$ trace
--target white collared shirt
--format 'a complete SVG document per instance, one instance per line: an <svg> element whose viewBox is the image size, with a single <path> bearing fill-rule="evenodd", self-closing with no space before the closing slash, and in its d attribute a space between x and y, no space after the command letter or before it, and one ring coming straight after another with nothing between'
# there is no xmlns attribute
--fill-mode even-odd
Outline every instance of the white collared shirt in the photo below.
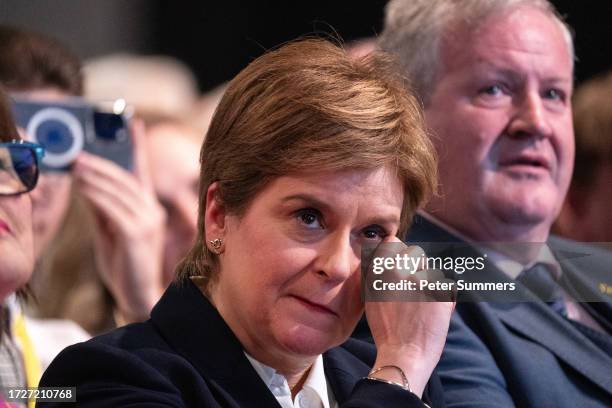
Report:
<svg viewBox="0 0 612 408"><path fill-rule="evenodd" d="M260 362L245 352L247 358L266 385L283 408L333 408L337 407L336 401L327 385L324 371L322 355L319 355L312 366L301 390L296 395L294 400L291 396L291 390L285 377L274 369Z"/></svg>
<svg viewBox="0 0 612 408"><path fill-rule="evenodd" d="M488 260L509 277L514 280L525 270L528 269L537 263L542 263L547 265L555 280L559 281L562 273L562 269L549 247L545 244L541 246L537 256L533 261L525 265L499 252L475 242L430 214L423 211L419 211L419 215L441 228L449 232L458 238L472 245L480 252L487 255ZM572 319L601 332L605 332L603 329L579 303L574 300L562 287L563 299L565 303L568 314L568 318Z"/></svg>

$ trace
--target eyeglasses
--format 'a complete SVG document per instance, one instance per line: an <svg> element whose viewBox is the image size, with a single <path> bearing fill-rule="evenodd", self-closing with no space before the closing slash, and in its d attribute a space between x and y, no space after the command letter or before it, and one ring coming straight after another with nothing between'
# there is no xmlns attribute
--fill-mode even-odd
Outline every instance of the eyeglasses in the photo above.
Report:
<svg viewBox="0 0 612 408"><path fill-rule="evenodd" d="M44 155L44 150L42 146L37 144L23 141L14 140L9 142L0 143L0 196L6 196L22 194L31 191L36 185L38 179L39 169L39 163Z"/></svg>

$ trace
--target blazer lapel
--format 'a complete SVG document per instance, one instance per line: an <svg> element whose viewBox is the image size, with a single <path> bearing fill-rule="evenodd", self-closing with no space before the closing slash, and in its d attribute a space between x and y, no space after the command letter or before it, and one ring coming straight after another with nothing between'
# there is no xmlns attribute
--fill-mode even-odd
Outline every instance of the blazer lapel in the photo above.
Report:
<svg viewBox="0 0 612 408"><path fill-rule="evenodd" d="M513 330L541 345L553 353L560 359L590 380L612 394L612 377L609 372L612 365L612 359L577 330L566 320L553 311L541 301L531 303L490 303L491 307L495 310L500 319Z"/></svg>
<svg viewBox="0 0 612 408"><path fill-rule="evenodd" d="M560 359L590 380L612 394L612 377L609 372L612 365L612 358L602 351L568 321L520 285L517 285L516 292L512 299L526 300L518 302L488 302L489 306L493 309L502 322L516 332L546 348ZM508 277L494 265L487 262L486 275L482 278L486 281L510 281Z"/></svg>
<svg viewBox="0 0 612 408"><path fill-rule="evenodd" d="M589 265L589 253L581 254L587 256L572 259L572 258L563 259L563 255L568 251L563 251L559 257L559 250L555 249L555 242L553 241L551 246L556 255L557 259L561 259L560 263L563 271L563 285L565 290L576 299L581 299L586 301L581 304L600 325L607 332L610 343L612 343L612 304L610 295L600 289L600 285L606 285L609 280L609 265L610 259L599 259L596 253L594 256L600 265ZM598 274L596 271L604 272Z"/></svg>
<svg viewBox="0 0 612 408"><path fill-rule="evenodd" d="M365 363L354 356L346 350L340 347L336 347L324 353L324 368L326 379L332 391L337 402L340 404L347 400L355 385L360 379L367 376L370 368Z"/></svg>
<svg viewBox="0 0 612 408"><path fill-rule="evenodd" d="M181 285L171 285L151 313L151 320L166 340L177 352L190 361L218 396L226 400L219 405L235 407L280 407L275 398L249 362L238 340L211 303L192 282ZM191 310L189 314L176 312L178 310Z"/></svg>

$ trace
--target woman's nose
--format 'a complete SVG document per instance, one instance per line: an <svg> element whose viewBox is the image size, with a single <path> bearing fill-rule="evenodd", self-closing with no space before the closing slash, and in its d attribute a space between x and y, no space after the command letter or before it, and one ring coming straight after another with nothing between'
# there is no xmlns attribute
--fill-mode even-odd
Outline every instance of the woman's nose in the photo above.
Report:
<svg viewBox="0 0 612 408"><path fill-rule="evenodd" d="M338 233L326 240L322 243L318 257L318 261L316 270L318 274L325 277L326 279L339 282L347 279L356 271L360 264L360 254L356 251L351 242L350 234L346 233Z"/></svg>

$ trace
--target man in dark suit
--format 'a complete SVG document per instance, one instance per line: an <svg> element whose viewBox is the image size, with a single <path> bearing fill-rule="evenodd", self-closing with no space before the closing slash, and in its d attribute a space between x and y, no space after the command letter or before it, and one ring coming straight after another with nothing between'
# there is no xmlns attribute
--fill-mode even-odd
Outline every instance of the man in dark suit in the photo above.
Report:
<svg viewBox="0 0 612 408"><path fill-rule="evenodd" d="M393 0L388 4L381 48L396 54L404 71L423 100L426 118L439 154L440 192L415 221L408 239L417 242L463 242L474 255L488 253L485 270L477 277L480 281L519 282L516 293L529 302L473 302L482 299L475 295L458 304L438 371L444 384L447 405L454 407L608 407L612 405L612 310L609 292L611 259L603 253L549 236L550 228L559 211L569 185L574 155L571 103L573 71L573 47L570 32L547 0L512 1ZM543 243L548 245L524 245L517 252L510 243Z"/></svg>

